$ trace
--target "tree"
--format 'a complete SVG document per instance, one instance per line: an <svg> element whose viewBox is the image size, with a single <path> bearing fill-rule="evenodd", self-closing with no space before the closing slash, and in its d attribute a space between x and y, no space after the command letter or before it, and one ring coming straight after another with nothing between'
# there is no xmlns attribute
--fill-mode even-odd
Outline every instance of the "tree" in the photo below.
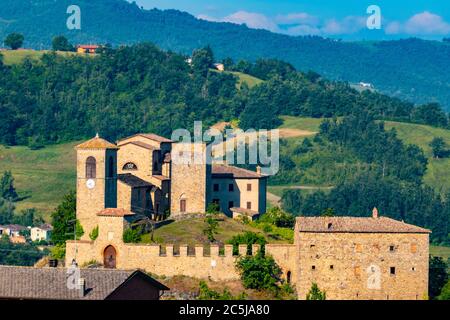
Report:
<svg viewBox="0 0 450 320"><path fill-rule="evenodd" d="M208 46L202 49L195 50L192 57L192 66L195 72L203 76L205 78L209 71L209 68L213 67L214 62L214 58L213 53L210 47Z"/></svg>
<svg viewBox="0 0 450 320"><path fill-rule="evenodd" d="M128 228L124 231L123 235L123 239L124 243L137 243L141 241L142 228L140 227L136 228Z"/></svg>
<svg viewBox="0 0 450 320"><path fill-rule="evenodd" d="M440 294L437 299L440 300L450 300L450 280L449 280L442 289Z"/></svg>
<svg viewBox="0 0 450 320"><path fill-rule="evenodd" d="M13 50L17 50L18 49L22 46L24 41L24 37L22 34L16 33L12 33L8 35L4 41L4 44L9 47Z"/></svg>
<svg viewBox="0 0 450 320"><path fill-rule="evenodd" d="M216 217L216 213L207 213L204 222L205 222L205 226L203 230L203 234L207 237L210 242L214 242L215 240L215 235L218 234L217 227L218 229L218 223Z"/></svg>
<svg viewBox="0 0 450 320"><path fill-rule="evenodd" d="M53 229L51 235L52 241L55 245L59 244L64 245L67 240L73 240L74 236L73 233L76 232L76 238L79 239L84 233L84 232L78 220L76 220L76 195L74 191L72 191L65 195L62 202L51 215Z"/></svg>
<svg viewBox="0 0 450 320"><path fill-rule="evenodd" d="M0 197L1 197L5 199L13 201L17 200L18 196L16 190L14 186L14 178L11 172L12 171L5 171L0 181Z"/></svg>
<svg viewBox="0 0 450 320"><path fill-rule="evenodd" d="M280 280L281 273L282 273L280 268L272 257L264 255L260 250L255 256L241 256L236 262L236 267L240 273L242 282L245 288L262 290L261 289L277 290L277 284Z"/></svg>
<svg viewBox="0 0 450 320"><path fill-rule="evenodd" d="M12 222L13 218L13 214L14 208L13 204L11 202L4 199L0 197L0 225L4 224L8 224Z"/></svg>
<svg viewBox="0 0 450 320"><path fill-rule="evenodd" d="M36 226L40 225L44 223L44 221L42 217L38 216L37 211L35 208L31 208L23 210L18 214L14 215L13 219L13 223L25 226Z"/></svg>
<svg viewBox="0 0 450 320"><path fill-rule="evenodd" d="M448 280L447 265L444 260L440 257L431 256L429 263L429 295L431 299L435 299L440 294L442 289Z"/></svg>
<svg viewBox="0 0 450 320"><path fill-rule="evenodd" d="M335 213L333 208L328 208L320 214L322 215L320 216L325 217L331 217L335 216Z"/></svg>
<svg viewBox="0 0 450 320"><path fill-rule="evenodd" d="M67 38L63 36L57 36L53 38L52 43L52 47L54 51L73 51L74 49L74 48L69 42Z"/></svg>
<svg viewBox="0 0 450 320"><path fill-rule="evenodd" d="M92 241L95 241L97 239L99 232L99 226L97 226L90 232L89 236Z"/></svg>
<svg viewBox="0 0 450 320"><path fill-rule="evenodd" d="M323 292L321 291L316 283L312 283L312 286L306 296L306 300L326 300L326 293L324 290Z"/></svg>
<svg viewBox="0 0 450 320"><path fill-rule="evenodd" d="M443 138L441 137L436 137L430 142L429 146L433 149L432 150L433 155L436 159L445 157L447 152L446 148L446 144Z"/></svg>
<svg viewBox="0 0 450 320"><path fill-rule="evenodd" d="M233 236L227 243L233 245L233 254L237 254L239 253L238 246L244 244L248 245L247 246L247 254L251 254L251 249L253 244L259 244L263 250L266 243L264 236L253 232L247 231L247 232Z"/></svg>

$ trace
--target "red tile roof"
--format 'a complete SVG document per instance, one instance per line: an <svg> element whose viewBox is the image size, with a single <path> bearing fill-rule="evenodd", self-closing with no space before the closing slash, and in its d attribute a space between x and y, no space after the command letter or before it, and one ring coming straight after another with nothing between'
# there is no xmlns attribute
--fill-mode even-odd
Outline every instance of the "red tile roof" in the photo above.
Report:
<svg viewBox="0 0 450 320"><path fill-rule="evenodd" d="M122 139L118 142L122 141L138 136L140 136L148 139L154 141L162 143L172 143L173 141L164 137L151 133L138 133L136 134Z"/></svg>
<svg viewBox="0 0 450 320"><path fill-rule="evenodd" d="M123 209L119 208L107 208L97 213L97 216L111 216L122 217L132 215L134 215L134 213L128 210Z"/></svg>
<svg viewBox="0 0 450 320"><path fill-rule="evenodd" d="M212 165L212 172L213 178L219 178L223 177L224 178L228 177L235 178L263 178L265 177L260 174L256 172L240 168L227 165L219 165L215 164L217 165Z"/></svg>
<svg viewBox="0 0 450 320"><path fill-rule="evenodd" d="M75 149L118 149L118 146L114 144L107 141L107 140L100 138L97 134L97 136L87 141L76 146Z"/></svg>
<svg viewBox="0 0 450 320"><path fill-rule="evenodd" d="M370 217L298 217L296 221L299 232L333 233L431 233L431 231L423 228L385 217L380 217L376 218Z"/></svg>
<svg viewBox="0 0 450 320"><path fill-rule="evenodd" d="M135 145L149 150L161 150L158 148L140 141L129 141L131 142L122 143L124 144L119 144L119 147L122 147L129 144Z"/></svg>

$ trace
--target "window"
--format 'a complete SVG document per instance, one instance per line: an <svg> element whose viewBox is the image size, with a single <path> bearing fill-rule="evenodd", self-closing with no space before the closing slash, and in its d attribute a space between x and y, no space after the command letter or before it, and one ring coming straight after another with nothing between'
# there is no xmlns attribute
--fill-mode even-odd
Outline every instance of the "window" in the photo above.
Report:
<svg viewBox="0 0 450 320"><path fill-rule="evenodd" d="M394 245L390 245L389 247L389 251L391 252L395 251L395 246Z"/></svg>
<svg viewBox="0 0 450 320"><path fill-rule="evenodd" d="M334 265L330 265L330 270L334 270Z"/></svg>
<svg viewBox="0 0 450 320"><path fill-rule="evenodd" d="M214 192L218 192L219 190L219 184L214 184L213 186L213 190Z"/></svg>
<svg viewBox="0 0 450 320"><path fill-rule="evenodd" d="M394 267L390 267L390 275L395 275L396 273L396 268Z"/></svg>
<svg viewBox="0 0 450 320"><path fill-rule="evenodd" d="M416 271L416 268L414 267L411 268L412 271Z"/></svg>
<svg viewBox="0 0 450 320"><path fill-rule="evenodd" d="M247 209L251 209L252 207L251 202L247 202Z"/></svg>
<svg viewBox="0 0 450 320"><path fill-rule="evenodd" d="M96 159L93 157L88 157L86 161L86 178L89 179L95 179L96 177Z"/></svg>
<svg viewBox="0 0 450 320"><path fill-rule="evenodd" d="M247 191L252 191L252 185L251 184L247 184Z"/></svg>
<svg viewBox="0 0 450 320"><path fill-rule="evenodd" d="M125 164L122 168L122 170L134 170L132 171L138 170L138 167L136 166L137 165L131 162L129 162Z"/></svg>
<svg viewBox="0 0 450 320"><path fill-rule="evenodd" d="M229 189L228 187L229 192L233 192L234 190L234 184L229 184Z"/></svg>
<svg viewBox="0 0 450 320"><path fill-rule="evenodd" d="M291 271L289 271L288 270L287 275L286 279L287 277L287 283L290 284L291 282Z"/></svg>
<svg viewBox="0 0 450 320"><path fill-rule="evenodd" d="M114 160L112 156L109 157L108 166L108 176L106 177L110 178L113 178L114 176Z"/></svg>
<svg viewBox="0 0 450 320"><path fill-rule="evenodd" d="M316 270L316 266L314 265L312 265L311 269L314 270Z"/></svg>
<svg viewBox="0 0 450 320"><path fill-rule="evenodd" d="M234 202L233 201L229 201L228 203L228 207L229 209L234 207Z"/></svg>
<svg viewBox="0 0 450 320"><path fill-rule="evenodd" d="M333 223L328 223L328 230L331 230L333 225L331 224Z"/></svg>
<svg viewBox="0 0 450 320"><path fill-rule="evenodd" d="M311 244L310 247L312 249L316 248L315 247L315 244Z"/></svg>

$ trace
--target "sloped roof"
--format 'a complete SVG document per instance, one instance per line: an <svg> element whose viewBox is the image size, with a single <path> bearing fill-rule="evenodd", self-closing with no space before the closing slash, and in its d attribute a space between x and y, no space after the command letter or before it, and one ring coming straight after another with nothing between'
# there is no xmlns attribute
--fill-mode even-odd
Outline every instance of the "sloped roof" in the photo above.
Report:
<svg viewBox="0 0 450 320"><path fill-rule="evenodd" d="M52 225L45 223L47 224L44 224L38 227L40 229L45 231L49 231L53 230L53 229Z"/></svg>
<svg viewBox="0 0 450 320"><path fill-rule="evenodd" d="M259 215L259 212L249 209L237 207L234 207L230 208L230 211L242 214L249 216L252 216Z"/></svg>
<svg viewBox="0 0 450 320"><path fill-rule="evenodd" d="M118 180L132 187L151 187L154 185L138 177L133 175L133 174L128 173L126 174L118 174L117 176Z"/></svg>
<svg viewBox="0 0 450 320"><path fill-rule="evenodd" d="M130 144L144 148L150 150L161 150L158 148L140 141L131 141L121 144L119 144L119 147L122 147L126 145Z"/></svg>
<svg viewBox="0 0 450 320"><path fill-rule="evenodd" d="M221 165L215 164L213 165L212 166L212 172L213 178L221 177L242 178L251 178L256 179L262 178L266 177L256 172L232 166L226 165Z"/></svg>
<svg viewBox="0 0 450 320"><path fill-rule="evenodd" d="M97 134L97 136L87 141L76 146L75 149L118 149L118 146L114 144L107 141L107 140L100 138Z"/></svg>
<svg viewBox="0 0 450 320"><path fill-rule="evenodd" d="M431 233L431 231L414 225L409 224L386 217L380 217L376 218L372 217L297 217L296 221L299 232L337 233L341 232L348 233Z"/></svg>
<svg viewBox="0 0 450 320"><path fill-rule="evenodd" d="M144 275L149 282L159 290L170 290L167 287L138 270L130 271L107 269L80 269L80 277L85 280L86 289L84 297L80 297L79 291L75 289L68 289L67 284L67 269L63 268L42 268L7 266L0 266L0 298L25 299L67 300L104 300L120 286L133 277L138 274Z"/></svg>
<svg viewBox="0 0 450 320"><path fill-rule="evenodd" d="M136 134L122 139L118 142L122 141L138 136L140 136L148 139L151 140L162 143L172 143L173 141L164 137L151 133L138 133Z"/></svg>
<svg viewBox="0 0 450 320"><path fill-rule="evenodd" d="M28 229L26 228L28 227L16 224L12 224L8 225L4 225L3 227L12 231L20 231Z"/></svg>
<svg viewBox="0 0 450 320"><path fill-rule="evenodd" d="M120 208L107 208L97 213L97 216L109 216L122 217L130 215L133 215L134 213L128 210L127 210Z"/></svg>

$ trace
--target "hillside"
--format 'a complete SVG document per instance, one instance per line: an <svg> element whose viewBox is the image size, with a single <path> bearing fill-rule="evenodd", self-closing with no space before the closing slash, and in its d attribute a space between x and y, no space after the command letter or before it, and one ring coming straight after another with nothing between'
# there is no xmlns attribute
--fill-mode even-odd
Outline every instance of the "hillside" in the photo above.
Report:
<svg viewBox="0 0 450 320"><path fill-rule="evenodd" d="M82 12L82 29L78 31L69 31L66 27L66 9L73 2L68 0L55 1L51 0L3 0L0 9L0 38L3 39L9 32L22 32L26 39L25 47L42 48L49 48L53 35L64 34L74 43L110 43L114 45L129 44L144 41L150 41L163 48L190 55L193 49L210 44L218 59L230 57L236 60L242 59L253 60L260 58L275 58L287 61L302 71L313 70L331 79L343 80L355 83L362 81L373 83L376 89L388 94L421 103L438 101L450 109L450 65L447 60L450 55L450 44L442 42L413 39L394 41L370 42L345 42L317 37L292 37L263 30L250 29L243 25L210 22L197 19L190 14L173 10L143 10L136 5L122 0L77 0Z"/></svg>
<svg viewBox="0 0 450 320"><path fill-rule="evenodd" d="M450 158L442 159L433 159L429 145L434 137L442 137L450 146L450 130L442 129L424 125L398 122L389 121L385 121L385 127L387 131L394 128L397 132L399 138L408 144L414 144L423 149L428 160L427 170L423 181L434 188L438 191L444 193L450 190ZM309 118L303 118L288 116L282 117L284 121L280 128L289 128L313 131L317 132L323 119ZM280 195L282 187L272 187L274 192ZM295 144L299 139L292 139L290 143Z"/></svg>
<svg viewBox="0 0 450 320"><path fill-rule="evenodd" d="M21 50L14 51L8 50L0 51L0 53L3 57L3 64L10 66L16 64L22 63L26 58L28 58L34 61L38 61L45 53L49 53L49 50L40 50L25 49ZM62 52L58 51L57 54L63 56L77 55L75 52Z"/></svg>

